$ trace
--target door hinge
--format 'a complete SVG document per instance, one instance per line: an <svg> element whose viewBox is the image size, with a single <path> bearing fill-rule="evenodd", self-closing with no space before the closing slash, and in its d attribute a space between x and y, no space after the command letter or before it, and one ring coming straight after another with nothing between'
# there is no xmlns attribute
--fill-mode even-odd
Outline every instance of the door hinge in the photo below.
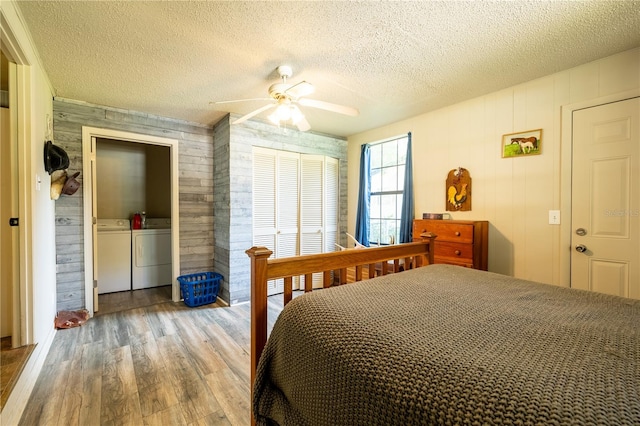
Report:
<svg viewBox="0 0 640 426"><path fill-rule="evenodd" d="M93 282L93 288L98 288L98 282L99 281L95 280Z"/></svg>
<svg viewBox="0 0 640 426"><path fill-rule="evenodd" d="M19 218L10 218L9 221L9 226L19 226Z"/></svg>

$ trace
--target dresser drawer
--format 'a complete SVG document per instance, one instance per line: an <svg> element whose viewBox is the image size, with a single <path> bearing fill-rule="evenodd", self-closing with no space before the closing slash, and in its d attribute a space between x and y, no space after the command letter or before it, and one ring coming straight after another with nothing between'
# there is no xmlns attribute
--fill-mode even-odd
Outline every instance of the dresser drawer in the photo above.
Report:
<svg viewBox="0 0 640 426"><path fill-rule="evenodd" d="M424 231L434 233L437 237L436 241L440 241L457 242L471 244L473 243L474 229L474 224L447 223L447 221L428 221L428 222L417 220L414 223L413 235L418 237Z"/></svg>
<svg viewBox="0 0 640 426"><path fill-rule="evenodd" d="M484 270L488 270L488 221L417 219L413 223L413 241L421 241L420 234L427 232L433 233L436 237L434 244L434 263L451 264Z"/></svg>
<svg viewBox="0 0 640 426"><path fill-rule="evenodd" d="M453 259L459 262L473 264L473 246L469 244L444 242L445 241L438 241L439 235L435 242L435 255L440 258Z"/></svg>
<svg viewBox="0 0 640 426"><path fill-rule="evenodd" d="M462 259L455 259L442 257L434 256L434 264L444 264L460 266L468 268L474 268L474 264L468 260Z"/></svg>

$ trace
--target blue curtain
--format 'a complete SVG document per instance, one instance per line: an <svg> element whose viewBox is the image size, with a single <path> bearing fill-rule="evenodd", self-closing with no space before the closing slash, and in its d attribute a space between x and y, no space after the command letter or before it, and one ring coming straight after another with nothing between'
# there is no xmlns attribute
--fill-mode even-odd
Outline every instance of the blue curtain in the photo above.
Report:
<svg viewBox="0 0 640 426"><path fill-rule="evenodd" d="M412 180L412 159L411 134L409 131L408 135L406 159L404 182L403 199L400 224L400 243L412 242L412 230L414 215L413 183Z"/></svg>
<svg viewBox="0 0 640 426"><path fill-rule="evenodd" d="M360 172L359 193L358 198L356 224L355 237L358 242L365 246L369 246L370 199L371 182L370 169L370 144L365 144L361 146Z"/></svg>

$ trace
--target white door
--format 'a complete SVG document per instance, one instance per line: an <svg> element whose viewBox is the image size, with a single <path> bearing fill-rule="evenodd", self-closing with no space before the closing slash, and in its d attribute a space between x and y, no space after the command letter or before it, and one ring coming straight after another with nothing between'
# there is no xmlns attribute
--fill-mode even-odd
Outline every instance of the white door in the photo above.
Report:
<svg viewBox="0 0 640 426"><path fill-rule="evenodd" d="M1 184L0 193L1 216L0 239L0 329L1 337L11 337L11 348L17 348L28 343L24 325L28 323L28 319L24 317L23 304L19 296L24 288L21 284L20 273L21 248L20 243L20 226L24 231L26 224L26 217L20 217L20 206L22 195L19 189L20 172L19 167L21 163L18 142L18 124L19 116L18 109L19 101L18 97L20 93L17 89L17 65L9 60L7 69L1 70L6 73L8 82L9 108L1 108L0 139L0 180ZM18 218L18 223L10 224L10 218ZM6 53L2 51L3 61Z"/></svg>
<svg viewBox="0 0 640 426"><path fill-rule="evenodd" d="M640 299L640 97L575 111L573 115L572 213L571 287Z"/></svg>
<svg viewBox="0 0 640 426"><path fill-rule="evenodd" d="M324 252L329 252L336 251L336 244L338 243L339 205L339 160L334 158L325 157L325 182L324 205Z"/></svg>
<svg viewBox="0 0 640 426"><path fill-rule="evenodd" d="M1 177L0 198L1 211L0 234L0 325L0 337L12 336L13 330L14 287L17 282L15 274L18 270L15 266L15 257L19 252L13 248L17 245L19 236L17 226L10 226L10 217L17 217L17 185L17 149L12 143L10 128L10 109L2 107L0 111L0 173Z"/></svg>
<svg viewBox="0 0 640 426"><path fill-rule="evenodd" d="M276 175L276 165L277 157L275 153L260 149L254 147L253 154L253 245L266 247L273 252L272 257L276 257L276 190L277 186ZM282 282L268 282L269 287L267 293L269 295L282 291Z"/></svg>
<svg viewBox="0 0 640 426"><path fill-rule="evenodd" d="M300 157L298 153L284 152L279 152L277 159L277 196L276 221L277 229L276 233L277 253L279 258L296 256L298 253L299 211L299 177Z"/></svg>
<svg viewBox="0 0 640 426"><path fill-rule="evenodd" d="M253 153L253 245L266 247L274 252L271 258L278 258L294 256L298 254L298 242L299 224L298 220L299 202L299 154L261 148L254 148ZM283 292L283 279L268 282L267 295Z"/></svg>
<svg viewBox="0 0 640 426"><path fill-rule="evenodd" d="M314 155L301 155L301 164L300 221L301 226L300 237L300 255L304 255L320 253L324 252L324 207L325 181L324 156ZM313 275L313 288L322 288L322 273L317 273ZM304 279L300 284L304 289Z"/></svg>

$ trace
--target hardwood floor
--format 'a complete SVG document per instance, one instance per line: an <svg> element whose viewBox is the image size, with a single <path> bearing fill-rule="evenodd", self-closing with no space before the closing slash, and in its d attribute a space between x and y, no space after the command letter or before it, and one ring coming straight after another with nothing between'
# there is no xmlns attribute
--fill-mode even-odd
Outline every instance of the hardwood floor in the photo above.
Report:
<svg viewBox="0 0 640 426"><path fill-rule="evenodd" d="M142 307L97 315L82 326L58 331L21 420L20 425L143 425L245 425L250 423L250 373L249 368L250 332L250 305L246 304L225 308L219 303L193 308L186 307L183 303L164 302ZM281 297L269 301L269 323L271 328L282 307Z"/></svg>
<svg viewBox="0 0 640 426"><path fill-rule="evenodd" d="M171 301L172 297L172 287L168 285L164 286L139 290L125 291L112 293L102 294L98 296L98 303L99 311L96 312L96 315L100 315L136 308L150 306L159 303Z"/></svg>
<svg viewBox="0 0 640 426"><path fill-rule="evenodd" d="M35 346L29 345L16 348L12 348L12 342L11 337L5 337L0 340L0 411L3 408L22 370Z"/></svg>

